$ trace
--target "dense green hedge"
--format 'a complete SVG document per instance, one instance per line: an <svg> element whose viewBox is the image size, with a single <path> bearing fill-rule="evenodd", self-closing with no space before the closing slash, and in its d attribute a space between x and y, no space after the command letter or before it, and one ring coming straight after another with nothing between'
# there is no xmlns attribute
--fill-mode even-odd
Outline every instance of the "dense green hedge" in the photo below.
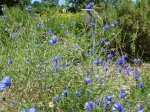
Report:
<svg viewBox="0 0 150 112"><path fill-rule="evenodd" d="M122 28L121 35L121 43L123 50L130 54L135 55L141 56L143 55L145 57L150 57L150 20L150 8L149 0L145 0L145 2L140 2L140 0L136 3L138 4L133 4L130 2L125 1L118 5L117 8L117 17L121 24L120 23L120 28Z"/></svg>
<svg viewBox="0 0 150 112"><path fill-rule="evenodd" d="M122 30L121 31L118 35L117 33L117 39L120 44L121 50L127 53L131 56L139 56L139 57L144 59L145 60L149 60L150 58L150 16L150 0L144 0L144 2L140 1L142 0L137 0L137 3L130 2L132 1L130 0L118 0L118 1L115 6L110 5L112 4L107 4L107 8L106 5L103 1L101 4L96 4L95 8L99 13L100 17L101 16L103 23L103 25L107 24L111 24L112 21L116 20L119 22L119 26L115 28L118 31ZM115 47L117 43L115 39L112 43L112 47ZM110 34L109 34L105 36L114 36ZM109 31L109 33L113 33L115 32Z"/></svg>

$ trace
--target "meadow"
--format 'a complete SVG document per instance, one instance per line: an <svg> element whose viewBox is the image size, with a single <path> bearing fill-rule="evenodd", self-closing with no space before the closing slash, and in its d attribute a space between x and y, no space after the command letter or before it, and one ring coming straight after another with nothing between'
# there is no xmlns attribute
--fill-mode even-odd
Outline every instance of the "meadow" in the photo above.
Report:
<svg viewBox="0 0 150 112"><path fill-rule="evenodd" d="M134 57L124 51L123 52L121 40L119 24L121 24L110 15L112 19L110 24L104 24L104 22L100 20L96 23L90 22L89 24L85 24L82 20L82 12L76 13L71 13L69 12L64 14L59 12L59 8L40 15L35 13L32 9L32 6L22 11L18 7L14 7L10 9L6 9L3 16L0 19L0 83L0 112L76 112L84 112L88 111L95 112L149 112L150 108L150 79L149 75L150 73L149 64L143 63L141 57ZM115 44L111 44L115 42Z"/></svg>

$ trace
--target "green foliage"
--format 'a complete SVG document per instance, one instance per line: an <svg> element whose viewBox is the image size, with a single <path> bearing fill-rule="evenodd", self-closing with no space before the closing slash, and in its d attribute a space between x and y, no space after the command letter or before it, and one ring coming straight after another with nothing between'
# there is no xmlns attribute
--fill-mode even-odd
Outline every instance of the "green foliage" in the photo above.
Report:
<svg viewBox="0 0 150 112"><path fill-rule="evenodd" d="M58 5L59 0L42 0L42 2L43 6L47 6L46 7L50 6L54 6Z"/></svg>
<svg viewBox="0 0 150 112"><path fill-rule="evenodd" d="M30 11L24 10L21 11L17 6L6 10L4 13L6 16L6 20L0 19L0 62L0 82L5 75L9 76L12 82L11 87L6 88L6 90L0 93L0 110L8 112L19 111L25 107L31 107L35 104L38 108L38 111L49 112L49 111L64 112L85 112L84 106L85 102L92 100L94 101L98 100L102 101L102 105L95 105L92 111L97 112L112 111L112 106L115 101L123 103L127 107L132 107L131 110L126 107L125 112L136 111L136 105L140 103L144 105L143 111L147 112L150 108L149 103L149 68L140 67L136 64L130 65L127 61L123 64L116 66L116 61L119 57L123 58L124 52L130 53L134 55L138 52L137 41L141 42L143 41L139 37L149 34L148 30L149 26L149 15L147 5L138 3L137 5L131 4L130 1L122 2L115 9L111 4L107 4L107 8L105 3L99 4L101 9L99 12L100 18L95 27L90 27L88 23L84 24L81 20L81 13L68 13L64 14L59 11L64 7L52 7L48 8L42 7L38 4L33 4L34 8ZM104 104L103 97L106 95L111 95L112 99L111 108L107 109L104 108ZM119 24L115 26L111 26L109 30L103 30L103 26L107 24L111 25L115 20L119 20ZM125 88L127 93L124 99L119 98L119 93L121 88ZM52 45L49 42L53 35L57 36L57 43ZM93 61L100 58L103 62L103 64L98 66L94 65ZM106 54L111 53L113 54L112 63L107 62L108 58ZM84 83L84 78L88 78L87 77L92 79L92 81L89 85ZM62 91L65 87L69 92L67 96L62 96ZM57 62L53 62L53 58L60 53L60 58ZM60 96L60 100L56 102L53 98L56 94ZM101 43L102 38L110 42L110 46L102 42ZM139 73L139 79L135 79L134 71ZM144 86L140 88L138 84L140 81L144 82ZM77 89L81 96L75 96L74 93ZM60 65L60 70L54 70L54 66ZM124 51L117 55L116 56L115 51ZM8 63L8 59L12 59L14 63ZM104 70L105 65L109 67L108 71ZM76 24L72 26L71 22L76 20ZM12 37L14 33L18 33L16 37ZM105 52L101 50L101 46L105 48ZM52 30L52 34L49 34L50 27ZM122 72L115 69L122 68ZM96 29L95 32L92 32L94 28ZM73 46L78 43L77 47ZM70 66L66 66L69 62ZM126 101L130 100L130 102Z"/></svg>
<svg viewBox="0 0 150 112"><path fill-rule="evenodd" d="M120 37L121 37L121 41L119 41L123 44L121 44L124 51L132 55L133 56L137 55L140 56L144 55L145 56L150 56L150 51L149 53L150 45L149 47L150 37L150 20L149 22L150 17L149 13L150 11L149 6L147 2L148 2L148 0L144 2L140 2L140 1L136 4L135 5L133 4L129 1L124 1L120 3L117 7L117 17L120 23L120 28L122 28L122 31Z"/></svg>
<svg viewBox="0 0 150 112"><path fill-rule="evenodd" d="M2 5L7 5L8 7L20 4L24 3L22 4L27 5L30 3L30 0L1 0L0 3L0 5L4 4Z"/></svg>
<svg viewBox="0 0 150 112"><path fill-rule="evenodd" d="M1 0L0 3L0 5L5 4L8 6L13 6L19 3L19 0L14 0L16 1L12 0Z"/></svg>
<svg viewBox="0 0 150 112"><path fill-rule="evenodd" d="M110 47L115 48L119 48L121 52L122 51L128 53L131 57L133 56L137 56L141 57L145 60L149 60L150 56L150 51L149 53L150 45L149 47L150 39L150 20L150 12L149 5L150 7L149 0L146 0L143 2L139 0L136 4L132 3L131 0L125 0L127 1L121 0L115 1L114 0L115 4L113 4L109 1L102 0L99 4L95 4L95 5L94 9L98 12L101 18L101 20L99 20L100 26L101 27L106 24L111 25L114 20L116 20L119 22L119 26L114 28L116 29L113 32L112 30L110 31L111 33L106 34L105 37L112 36L116 33L119 32L115 40L111 41L112 46ZM120 43L120 44L118 47L118 43Z"/></svg>

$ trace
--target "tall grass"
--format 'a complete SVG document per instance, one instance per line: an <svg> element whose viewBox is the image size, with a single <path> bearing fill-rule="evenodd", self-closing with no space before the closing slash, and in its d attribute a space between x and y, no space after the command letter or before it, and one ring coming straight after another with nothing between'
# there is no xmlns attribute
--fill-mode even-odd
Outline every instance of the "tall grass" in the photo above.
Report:
<svg viewBox="0 0 150 112"><path fill-rule="evenodd" d="M127 63L127 57L120 47L121 42L117 38L121 30L117 25L107 30L103 30L104 25L102 21L96 27L96 31L95 40L92 39L93 34L92 29L87 23L85 26L81 20L81 14L73 14L69 13L65 14L55 13L46 14L42 16L38 15L32 11L26 11L28 10L21 11L17 8L13 8L5 12L7 19L5 20L0 19L0 45L1 49L0 60L0 77L1 81L6 75L10 78L12 83L10 87L7 87L5 91L0 92L0 111L13 112L20 111L25 107L30 108L36 104L38 112L78 112L87 111L89 108L84 104L92 100L94 103L94 107L90 106L91 111L96 112L111 111L114 106L115 102L121 102L124 106L123 110L129 112L136 111L138 103L144 105L144 111L147 112L150 108L149 103L149 84L147 75L150 71L143 71L137 68L140 62L135 62L133 66ZM124 88L126 93L125 98L120 98L119 96L121 88ZM57 42L53 44L50 44L50 40L54 35L57 36ZM109 103L103 99L107 95L111 96L112 100ZM125 59L125 61L117 65L116 63L119 58ZM116 47L111 47L110 42L117 41ZM54 98L57 94L60 98L57 102ZM144 86L139 86L139 82L144 82ZM76 20L76 24L72 26L71 22ZM67 89L68 93L63 93L63 89ZM102 64L99 63L97 59L102 60ZM90 81L86 81L85 77L90 79ZM59 59L54 59L57 55ZM49 32L51 27L52 33ZM94 40L96 44L92 44ZM115 53L118 51L120 52L119 54ZM113 57L109 57L111 53ZM95 102L98 100L99 104Z"/></svg>

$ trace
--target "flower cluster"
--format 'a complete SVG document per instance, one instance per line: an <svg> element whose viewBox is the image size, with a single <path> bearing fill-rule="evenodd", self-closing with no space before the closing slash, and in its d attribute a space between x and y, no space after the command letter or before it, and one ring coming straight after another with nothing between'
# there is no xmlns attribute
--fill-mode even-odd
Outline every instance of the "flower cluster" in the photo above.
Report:
<svg viewBox="0 0 150 112"><path fill-rule="evenodd" d="M52 45L56 43L57 41L57 36L52 36L52 37L49 41L50 44Z"/></svg>
<svg viewBox="0 0 150 112"><path fill-rule="evenodd" d="M78 26L74 20L68 25L64 23L56 25L59 30L60 30L60 34L54 35L57 31L52 31L53 28L47 27L49 25L45 25L45 21L41 19L42 22L38 22L33 28L37 28L39 32L40 31L44 31L39 33L45 38L42 41L37 37L30 41L30 39L24 39L29 42L27 42L27 48L31 48L27 52L23 58L25 61L23 66L27 66L23 72L27 71L29 77L30 71L36 70L32 72L41 77L35 77L35 80L40 81L46 81L41 85L48 89L53 89L51 90L45 91L47 95L54 95L52 98L52 102L48 103L50 108L54 111L69 103L64 101L70 100L70 97L73 97L73 103L77 103L72 105L72 101L69 101L70 105L68 105L72 108L79 104L78 108L81 108L86 111L90 110L94 111L97 109L104 109L104 111L124 112L127 108L125 103L130 102L125 98L128 98L128 89L124 89L124 87L115 95L116 86L121 85L119 82L124 81L129 80L125 77L129 77L132 75L133 79L131 83L136 81L136 89L141 90L146 87L146 82L141 81L140 73L137 68L130 67L127 63L129 59L129 55L121 52L116 52L106 47L111 47L110 42L106 36L99 41L96 41L99 39L97 38L91 41L87 46L83 44L83 40L79 37L82 33L78 35L78 31L76 29ZM19 47L21 39L16 37L22 37L23 33L19 32L25 28L18 30L18 28L10 30L9 26L4 33L8 33L11 38L10 40L14 43L15 40L15 45L13 48L18 47L14 50L21 52L23 50L17 48ZM11 54L6 55L15 57L15 63L13 63L14 60L10 58L6 61L7 69L17 68L15 64L23 65L16 61L21 60L14 56L20 56L22 55L16 55L17 53L14 55L12 50ZM0 92L5 93L4 90L12 85L10 78L6 76L0 82ZM32 108L25 107L19 112L37 112L37 106L30 107ZM103 26L103 30L108 30L118 24L118 21L115 21L111 24L107 24ZM137 104L137 112L142 112L144 107L142 104ZM95 4L91 1L86 7L87 10L92 8ZM32 6L27 6L25 12L29 14L32 9ZM90 49L90 53L93 55L83 55L87 49ZM131 60L136 64L141 62L141 59L135 59ZM95 26L94 21L89 23L90 28ZM32 87L38 87L38 85L31 84L31 91ZM2 16L2 20L6 20L6 16ZM59 45L58 40L60 43L64 43L64 45ZM39 107L39 111L43 111L41 109L43 107ZM53 57L48 58L52 53ZM61 51L61 55L57 53ZM28 29L28 32L33 30ZM57 36L61 37L59 40ZM51 37L49 38L47 42L47 37ZM48 110L42 109L46 112ZM30 101L36 100L35 98ZM101 45L105 45L102 48ZM86 59L84 61L82 57ZM20 72L22 68L18 70ZM61 93L55 93L59 91ZM56 108L55 106L61 106ZM73 31L70 30L72 27ZM51 49L46 50L50 47ZM72 111L70 110L64 110L67 111ZM47 43L45 46L45 41ZM100 50L103 52L98 52ZM48 84L50 80L50 85ZM73 111L78 111L77 109ZM90 44L93 43L93 46ZM34 44L33 46L30 44ZM44 74L48 74L47 76ZM113 86L114 89L111 88ZM52 97L50 96L48 99ZM12 31L9 33L7 32ZM63 108L67 109L66 107ZM62 47L65 46L65 48Z"/></svg>
<svg viewBox="0 0 150 112"><path fill-rule="evenodd" d="M114 103L114 104L112 108L112 111L115 112L123 112L125 108L124 105L119 102L118 102Z"/></svg>
<svg viewBox="0 0 150 112"><path fill-rule="evenodd" d="M110 25L108 24L107 24L103 26L103 30L109 30L110 29ZM118 21L114 21L111 25L113 27L117 25L118 23Z"/></svg>
<svg viewBox="0 0 150 112"><path fill-rule="evenodd" d="M3 91L7 88L5 87L10 87L11 86L11 82L10 78L6 76L7 77L4 77L0 83L0 91Z"/></svg>
<svg viewBox="0 0 150 112"><path fill-rule="evenodd" d="M85 102L84 107L85 110L92 110L94 107L95 104L92 100L88 102Z"/></svg>
<svg viewBox="0 0 150 112"><path fill-rule="evenodd" d="M19 112L37 112L37 106L33 106L32 108L24 108Z"/></svg>

